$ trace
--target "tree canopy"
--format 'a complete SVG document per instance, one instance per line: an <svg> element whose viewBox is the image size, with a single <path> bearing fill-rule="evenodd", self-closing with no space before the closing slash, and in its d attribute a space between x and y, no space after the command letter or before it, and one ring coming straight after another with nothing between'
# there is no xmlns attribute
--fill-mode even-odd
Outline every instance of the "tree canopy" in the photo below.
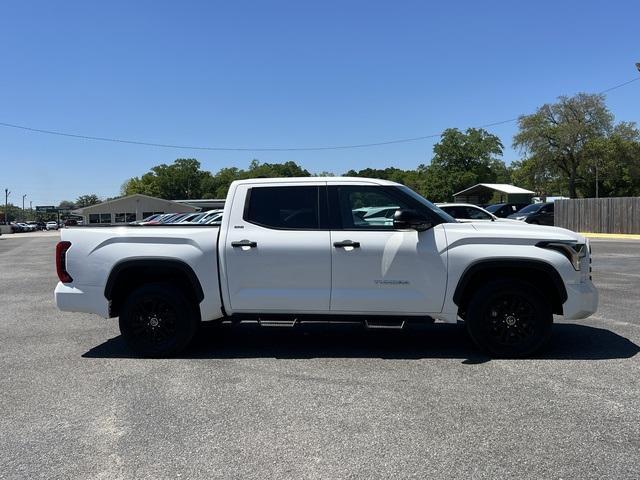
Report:
<svg viewBox="0 0 640 480"><path fill-rule="evenodd" d="M624 122L616 124L601 95L579 94L573 97L559 97L557 103L543 105L534 114L519 117L519 130L513 140L513 146L524 154L524 158L513 162L507 167L502 159L504 145L499 137L483 129L470 128L464 131L453 128L444 131L440 139L434 146L430 163L418 165L415 169L403 169L392 166L380 169L372 168L346 171L343 175L386 179L407 185L432 201L451 201L454 193L479 183L511 183L532 190L541 195L595 196L597 170L599 196L640 195L640 133L634 124ZM160 164L141 176L131 178L122 185L121 195L139 193L167 199L224 198L232 181L246 178L310 176L310 172L293 161L281 163L263 163L254 159L247 168L225 167L214 173L202 169L200 162L192 158L179 158L169 165ZM76 202L77 207L98 202L95 196L81 196ZM330 171L313 174L319 176L333 175ZM492 198L485 198L480 201L488 202Z"/></svg>
<svg viewBox="0 0 640 480"><path fill-rule="evenodd" d="M93 194L88 194L86 195L82 195L77 198L75 202L75 208L81 208L86 207L97 204L101 201L97 195Z"/></svg>
<svg viewBox="0 0 640 480"><path fill-rule="evenodd" d="M122 195L128 195L139 193L166 199L224 198L230 185L235 180L260 177L269 178L279 177L310 176L309 172L291 161L280 164L261 163L254 159L246 170L233 167L223 168L215 174L202 169L199 161L195 159L178 159L171 165L162 164L155 167L140 177L134 177L126 181L121 188Z"/></svg>
<svg viewBox="0 0 640 480"><path fill-rule="evenodd" d="M482 129L471 128L463 132L457 129L446 129L439 142L434 145L434 155L430 165L421 164L415 170L404 170L393 167L382 169L373 169L369 168L358 171L350 170L344 175L386 179L404 184L433 201L450 201L454 193L477 183L488 182L506 182L509 178L508 169L500 158L503 146L499 138Z"/></svg>
<svg viewBox="0 0 640 480"><path fill-rule="evenodd" d="M619 169L628 163L637 164L637 154L638 132L632 124L614 124L614 115L607 109L603 95L581 93L571 97L561 96L556 103L543 105L532 115L520 116L519 121L519 131L514 138L513 145L527 155L523 161L515 165L516 175L530 187L542 191L559 188L562 182L569 197L577 197L579 192L583 195L593 195L595 188L595 168L603 168L615 177L624 177L618 173L609 170L616 163ZM613 186L611 177L606 187L612 195L621 190ZM634 173L627 168L627 173L630 177Z"/></svg>
<svg viewBox="0 0 640 480"><path fill-rule="evenodd" d="M59 203L58 208L62 210L72 210L76 208L76 206L75 202L68 200L63 200Z"/></svg>
<svg viewBox="0 0 640 480"><path fill-rule="evenodd" d="M440 200L448 200L452 198L454 193L478 183L501 183L509 181L508 171L504 163L500 158L503 152L503 145L499 138L483 129L470 128L463 132L456 129L448 129L444 131L440 141L434 145L434 155L430 165L425 168L427 191L431 197Z"/></svg>

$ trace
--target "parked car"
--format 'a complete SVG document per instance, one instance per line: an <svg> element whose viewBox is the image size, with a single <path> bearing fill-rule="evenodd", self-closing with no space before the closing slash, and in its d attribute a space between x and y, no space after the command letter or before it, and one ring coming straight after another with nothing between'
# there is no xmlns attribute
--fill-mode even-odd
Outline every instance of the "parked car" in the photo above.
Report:
<svg viewBox="0 0 640 480"><path fill-rule="evenodd" d="M187 215L180 219L176 222L175 223L183 224L184 223L190 223L193 221L192 220L201 215L201 214L197 212L195 213L187 214Z"/></svg>
<svg viewBox="0 0 640 480"><path fill-rule="evenodd" d="M163 223L168 224L176 224L178 223L190 215L191 214L185 213L180 213L168 219L163 221Z"/></svg>
<svg viewBox="0 0 640 480"><path fill-rule="evenodd" d="M143 356L172 356L185 348L194 337L201 321L257 321L261 325L293 326L306 321L360 321L369 328L402 328L408 318L426 321L432 318L455 324L461 317L474 343L494 356L526 356L541 348L550 337L554 314L564 315L566 320L585 318L597 310L598 293L590 277L590 254L588 241L577 233L554 227L538 227L515 222L499 225L495 222L460 223L404 185L382 180L335 177L240 180L231 183L220 226L158 226L141 233L141 227L74 228L63 231L55 255L59 281L54 294L60 310L95 313L107 318L118 317L122 336L131 349ZM372 197L398 206L390 225L357 225L351 212Z"/></svg>
<svg viewBox="0 0 640 480"><path fill-rule="evenodd" d="M224 213L220 212L213 215L208 216L203 222L199 222L202 224L208 224L208 225L220 223L222 220L223 214Z"/></svg>
<svg viewBox="0 0 640 480"><path fill-rule="evenodd" d="M516 213L509 216L508 218L532 224L547 225L554 226L554 203L551 202L544 203L532 204L527 206Z"/></svg>
<svg viewBox="0 0 640 480"><path fill-rule="evenodd" d="M58 230L59 226L57 222L55 221L50 221L46 223L46 230Z"/></svg>
<svg viewBox="0 0 640 480"><path fill-rule="evenodd" d="M28 221L30 222L26 222L28 225L32 226L34 230L39 231L39 230L43 230L46 228L44 222L32 221Z"/></svg>
<svg viewBox="0 0 640 480"><path fill-rule="evenodd" d="M437 206L457 220L462 222L481 221L513 222L515 220L504 219L506 218L500 218L480 207L472 204L458 203L438 203Z"/></svg>
<svg viewBox="0 0 640 480"><path fill-rule="evenodd" d="M485 209L497 217L502 218L506 218L510 215L517 212L528 205L530 205L526 203L499 203L486 206Z"/></svg>
<svg viewBox="0 0 640 480"><path fill-rule="evenodd" d="M202 224L207 224L215 218L217 218L221 217L223 210L219 209L215 209L207 212L204 216L199 219L198 219L197 223Z"/></svg>
<svg viewBox="0 0 640 480"><path fill-rule="evenodd" d="M25 232L32 232L36 230L36 226L34 225L23 222L19 222L17 223L21 228L22 230L20 231Z"/></svg>
<svg viewBox="0 0 640 480"><path fill-rule="evenodd" d="M142 220L140 223L142 225L157 225L163 223L163 220L167 218L171 217L175 215L174 213L164 213L166 214L152 215L152 216Z"/></svg>
<svg viewBox="0 0 640 480"><path fill-rule="evenodd" d="M131 222L128 224L133 225L137 225L148 224L148 223L153 221L160 217L160 216L164 214L157 213L148 216L140 220Z"/></svg>
<svg viewBox="0 0 640 480"><path fill-rule="evenodd" d="M197 212L199 213L192 214L187 217L187 219L181 221L180 223L182 223L197 224L199 220L205 216L208 212Z"/></svg>

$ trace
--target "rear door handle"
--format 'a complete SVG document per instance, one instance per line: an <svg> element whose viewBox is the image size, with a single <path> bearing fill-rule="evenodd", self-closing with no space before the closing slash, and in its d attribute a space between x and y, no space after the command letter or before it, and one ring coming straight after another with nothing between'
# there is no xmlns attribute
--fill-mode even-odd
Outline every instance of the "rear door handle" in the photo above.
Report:
<svg viewBox="0 0 640 480"><path fill-rule="evenodd" d="M355 242L351 240L342 240L344 241L335 242L333 243L334 247L338 248L343 247L347 247L360 248L360 242Z"/></svg>
<svg viewBox="0 0 640 480"><path fill-rule="evenodd" d="M237 241L231 242L231 246L234 248L243 247L248 247L253 248L257 247L257 242L248 240L240 240L242 241Z"/></svg>

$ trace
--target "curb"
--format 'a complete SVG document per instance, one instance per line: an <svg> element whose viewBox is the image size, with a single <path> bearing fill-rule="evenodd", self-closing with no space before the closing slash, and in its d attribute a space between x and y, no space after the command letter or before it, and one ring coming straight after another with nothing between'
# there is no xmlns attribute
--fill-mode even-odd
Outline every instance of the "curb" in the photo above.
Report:
<svg viewBox="0 0 640 480"><path fill-rule="evenodd" d="M580 232L580 235L583 235L584 237L598 239L617 239L636 240L640 240L640 234L616 234L600 233Z"/></svg>

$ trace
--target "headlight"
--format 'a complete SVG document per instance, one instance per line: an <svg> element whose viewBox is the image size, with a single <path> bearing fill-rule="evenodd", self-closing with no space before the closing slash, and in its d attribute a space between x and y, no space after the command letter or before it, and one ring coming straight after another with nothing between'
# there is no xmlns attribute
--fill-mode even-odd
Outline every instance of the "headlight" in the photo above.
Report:
<svg viewBox="0 0 640 480"><path fill-rule="evenodd" d="M557 251L564 255L570 262L576 271L579 271L581 267L581 260L586 257L589 246L587 244L570 241L544 241L536 244L538 247Z"/></svg>
<svg viewBox="0 0 640 480"><path fill-rule="evenodd" d="M524 216L518 216L514 218L517 219L515 220L522 221L526 219L526 217Z"/></svg>

